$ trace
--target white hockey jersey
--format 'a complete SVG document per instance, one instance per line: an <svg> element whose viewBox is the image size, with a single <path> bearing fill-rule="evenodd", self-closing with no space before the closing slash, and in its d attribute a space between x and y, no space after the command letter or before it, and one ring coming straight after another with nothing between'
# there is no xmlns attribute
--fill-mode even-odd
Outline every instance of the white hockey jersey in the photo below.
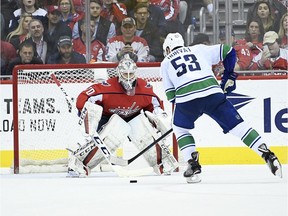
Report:
<svg viewBox="0 0 288 216"><path fill-rule="evenodd" d="M223 93L212 70L212 66L223 60L232 48L229 46L220 44L211 46L200 44L189 47L182 47L175 50L165 57L161 64L160 70L167 99L171 102L181 103L213 94L218 93Z"/></svg>

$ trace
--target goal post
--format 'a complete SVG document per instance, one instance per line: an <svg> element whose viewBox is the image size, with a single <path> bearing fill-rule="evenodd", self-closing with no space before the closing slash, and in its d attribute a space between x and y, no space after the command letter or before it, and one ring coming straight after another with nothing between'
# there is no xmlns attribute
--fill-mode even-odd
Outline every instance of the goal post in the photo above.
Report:
<svg viewBox="0 0 288 216"><path fill-rule="evenodd" d="M96 82L100 82L109 78L116 76L116 69L117 63L98 63L94 64L81 64L67 65L63 64L47 65L19 65L14 68L13 73L13 118L14 128L13 132L14 144L14 149L13 170L15 174L29 172L67 172L68 154L66 148L76 144L82 135L77 124L78 117L74 111L69 110L65 97L60 91L53 79L51 77L52 72L64 88L68 95L72 98L74 104L79 93L89 86ZM155 92L164 102L164 106L166 111L171 114L172 110L171 104L167 101L161 80L159 68L160 63L137 63L137 76L143 78L152 85ZM176 159L178 159L178 147L175 141L171 137L171 148Z"/></svg>

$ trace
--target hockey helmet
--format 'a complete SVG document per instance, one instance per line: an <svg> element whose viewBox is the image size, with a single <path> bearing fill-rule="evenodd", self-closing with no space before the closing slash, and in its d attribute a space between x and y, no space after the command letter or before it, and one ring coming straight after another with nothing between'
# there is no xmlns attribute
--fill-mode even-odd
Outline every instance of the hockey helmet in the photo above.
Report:
<svg viewBox="0 0 288 216"><path fill-rule="evenodd" d="M135 94L135 89L137 76L136 75L137 66L135 62L130 58L128 54L127 53L119 63L116 69L116 70L118 74L118 80L124 89L127 95L131 95L131 96Z"/></svg>
<svg viewBox="0 0 288 216"><path fill-rule="evenodd" d="M182 35L178 33L169 33L166 37L163 44L163 51L164 57L170 53L171 51L177 47L183 47L184 45L184 41Z"/></svg>

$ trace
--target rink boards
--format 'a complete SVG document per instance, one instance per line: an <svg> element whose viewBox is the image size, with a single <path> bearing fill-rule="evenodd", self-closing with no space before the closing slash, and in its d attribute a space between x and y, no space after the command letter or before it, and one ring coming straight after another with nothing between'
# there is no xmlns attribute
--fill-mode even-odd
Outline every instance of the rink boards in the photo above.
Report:
<svg viewBox="0 0 288 216"><path fill-rule="evenodd" d="M288 87L287 79L246 79L237 81L237 88L233 95L229 99L238 110L242 117L264 137L283 163L287 163L288 141L287 135L288 121ZM37 95L37 86L35 85L29 90L26 89L22 99L19 103L19 110L25 118L19 118L19 134L23 142L40 142L45 141L44 145L57 154L66 153L65 149L68 144L77 140L80 134L75 131L79 130L69 123L69 129L67 129L67 104L63 101L57 99L55 95L59 96L59 89L51 88L48 95ZM242 144L239 139L229 134L224 135L218 125L208 117L204 115L196 122L196 128L191 131L195 139L197 147L201 154L201 164L251 164L264 163L255 154ZM12 85L2 83L0 96L1 100L0 143L0 166L5 167L10 166L13 156L13 128ZM46 105L44 113L35 113L27 111L27 103L34 101L39 101L43 100ZM88 84L77 84L62 84L72 97L76 98L80 91L86 88ZM159 91L158 93L165 103L166 110L171 111L170 105L166 100L163 91ZM61 136L64 138L61 142L53 143L49 148L49 141ZM122 149L118 149L117 154L122 155ZM153 84L160 85L161 81ZM32 91L33 93L33 98L30 97ZM69 133L69 136L62 135Z"/></svg>

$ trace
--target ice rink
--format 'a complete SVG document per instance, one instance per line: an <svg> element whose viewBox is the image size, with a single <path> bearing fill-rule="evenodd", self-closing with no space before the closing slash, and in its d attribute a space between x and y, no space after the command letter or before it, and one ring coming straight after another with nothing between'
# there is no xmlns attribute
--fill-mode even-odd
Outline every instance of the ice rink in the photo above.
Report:
<svg viewBox="0 0 288 216"><path fill-rule="evenodd" d="M0 211L0 216L88 216L92 215L99 216L146 216L151 215L174 216L260 216L288 216L288 194L287 165L283 165L283 179L273 176L265 165L237 165L207 166L203 165L202 170L202 182L197 184L187 184L181 172L174 173L170 176L161 176L149 175L140 177L120 178L113 172L101 173L94 173L88 178L66 178L66 173L46 174L23 174L17 175L7 174L7 170L1 170ZM139 183L129 183L130 179L137 179Z"/></svg>

